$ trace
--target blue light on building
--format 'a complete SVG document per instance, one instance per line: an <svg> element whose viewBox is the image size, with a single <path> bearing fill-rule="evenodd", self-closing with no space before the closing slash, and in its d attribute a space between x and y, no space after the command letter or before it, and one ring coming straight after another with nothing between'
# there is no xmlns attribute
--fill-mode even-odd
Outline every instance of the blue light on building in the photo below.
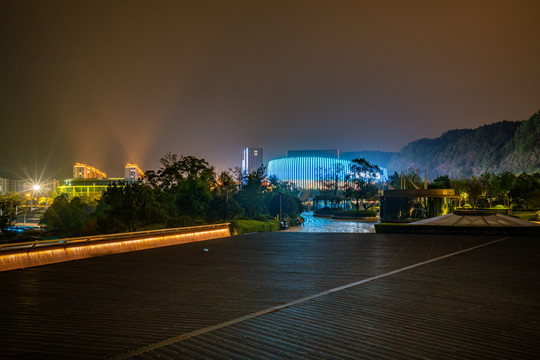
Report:
<svg viewBox="0 0 540 360"><path fill-rule="evenodd" d="M279 180L291 182L300 188L307 189L324 189L330 182L341 188L345 183L348 177L352 175L351 167L354 163L350 161L331 157L309 156L303 156L301 157L293 157L281 158L269 161L267 168L267 176L274 176ZM373 181L379 181L382 176L383 180L387 178L387 174L386 169L382 169L383 173L381 177L377 176Z"/></svg>

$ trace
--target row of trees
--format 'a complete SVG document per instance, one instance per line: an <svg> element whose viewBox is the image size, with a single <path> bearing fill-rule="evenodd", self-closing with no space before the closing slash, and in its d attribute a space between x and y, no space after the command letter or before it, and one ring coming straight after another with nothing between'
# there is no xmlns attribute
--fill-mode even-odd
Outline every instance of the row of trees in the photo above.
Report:
<svg viewBox="0 0 540 360"><path fill-rule="evenodd" d="M440 188L455 189L457 195L459 195L468 203L473 207L483 206L486 207L492 207L496 205L502 205L506 207L514 206L526 209L531 208L540 209L540 173L537 172L532 174L522 173L518 175L508 172L496 174L492 172L485 172L477 176L473 176L467 179L452 179L447 175L439 176L428 184L428 188ZM402 178L407 180L403 181L405 188L423 187L423 182L418 169L408 168L402 175L395 172L389 178L389 184L395 188L400 188Z"/></svg>
<svg viewBox="0 0 540 360"><path fill-rule="evenodd" d="M172 153L168 153L160 159L161 167L156 171L151 170L145 173L145 181L113 185L107 189L99 200L83 200L76 197L70 201L63 196L57 197L44 215L43 221L58 236L78 236L101 233L129 232L154 228L188 226L246 218L264 220L276 217L280 212L283 217L295 217L302 212L303 208L298 196L298 190L291 184L273 179L265 180L263 167L243 179L239 169L230 170L216 174L214 167L204 160L191 156L179 156Z"/></svg>
<svg viewBox="0 0 540 360"><path fill-rule="evenodd" d="M3 239L6 235L6 229L12 225L16 218L16 213L19 202L16 198L12 196L8 196L0 195L0 234Z"/></svg>
<svg viewBox="0 0 540 360"><path fill-rule="evenodd" d="M340 202L344 199L351 200L355 199L356 208L358 211L361 202L366 210L371 204L367 205L361 200L370 199L377 197L380 183L373 179L384 173L379 166L372 164L363 158L352 159L352 166L346 168L340 164L336 164L334 168L330 169L318 169L320 172L318 179L320 188L310 195L320 195L324 200L326 204L331 203L331 207L337 207Z"/></svg>
<svg viewBox="0 0 540 360"><path fill-rule="evenodd" d="M264 220L281 215L294 218L304 209L298 197L300 191L292 184L273 178L265 179L263 167L243 178L239 169L224 171L217 174L212 166L202 159L168 153L161 160L161 167L156 171L147 171L144 182L125 183L109 187L99 200L74 198L70 200L63 196L57 197L43 216L43 222L58 236L79 236L100 233L128 232L154 228L187 226L245 218ZM474 207L482 206L491 207L498 205L540 208L540 173L514 175L508 172L497 174L486 172L477 177L473 176L469 179L455 180L446 175L437 177L429 184L429 188L452 188ZM379 168L362 159L354 159L352 170L339 190L346 198L356 200L357 211L363 199L370 199L377 195L378 187L369 179L381 173ZM16 216L17 199L3 195L0 199L0 231L3 238ZM402 175L395 172L389 179L388 185L398 189L403 185L408 188L424 186L419 170L410 168ZM338 190L338 181L329 179L326 190L321 191L335 194Z"/></svg>
<svg viewBox="0 0 540 360"><path fill-rule="evenodd" d="M378 175L382 175L382 170L376 165L370 163L364 159L361 158L352 160L353 164L351 167L351 173L347 176L345 184L344 193L345 198L350 199L355 199L356 209L358 212L361 200L373 198L378 194L378 186L371 180ZM367 211L368 206L364 205L364 207Z"/></svg>
<svg viewBox="0 0 540 360"><path fill-rule="evenodd" d="M44 215L43 222L59 236L75 236L99 233L129 232L160 227L170 227L187 226L220 221L231 221L241 218L264 220L278 216L294 218L302 212L303 207L298 197L299 191L293 184L273 178L265 179L265 169L261 168L243 178L239 168L216 174L214 167L204 160L191 156L179 156L172 153L168 153L160 159L161 167L156 171L152 170L145 173L145 181L120 184L109 187L98 201L75 198L70 201L63 196L56 198ZM368 199L377 195L378 187L369 179L382 173L380 168L362 159L355 159L342 189L345 197L356 199L357 211L362 199ZM338 188L338 179L328 179L326 191L336 192Z"/></svg>
<svg viewBox="0 0 540 360"><path fill-rule="evenodd" d="M455 189L458 194L462 194L465 199L474 207L485 206L493 207L495 205L500 204L506 207L511 207L527 209L532 208L536 209L540 208L540 173L526 174L528 173L522 173L518 175L508 172L497 174L486 172L477 177L475 176L469 179L461 180L450 180L450 186Z"/></svg>

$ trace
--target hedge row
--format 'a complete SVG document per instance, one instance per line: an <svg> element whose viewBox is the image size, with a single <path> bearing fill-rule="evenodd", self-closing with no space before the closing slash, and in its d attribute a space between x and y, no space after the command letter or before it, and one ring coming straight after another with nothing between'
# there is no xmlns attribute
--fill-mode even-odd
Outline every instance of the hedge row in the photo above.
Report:
<svg viewBox="0 0 540 360"><path fill-rule="evenodd" d="M257 232L268 232L277 231L280 229L280 225L279 221L275 220L264 221L254 220L236 220L231 223L231 235L240 234L250 233Z"/></svg>
<svg viewBox="0 0 540 360"><path fill-rule="evenodd" d="M326 207L315 211L315 215L328 216L332 215L342 217L352 217L356 218L365 217L376 217L378 212L371 210L357 210L349 211L341 209L335 209Z"/></svg>

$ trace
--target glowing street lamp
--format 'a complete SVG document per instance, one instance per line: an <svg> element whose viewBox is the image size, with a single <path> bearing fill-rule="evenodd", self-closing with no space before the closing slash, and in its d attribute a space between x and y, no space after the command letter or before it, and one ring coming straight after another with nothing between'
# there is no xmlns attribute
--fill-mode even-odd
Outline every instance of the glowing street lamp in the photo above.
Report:
<svg viewBox="0 0 540 360"><path fill-rule="evenodd" d="M31 207L30 211L33 211L33 200L35 196L36 192L39 193L41 188L41 185L37 183L34 183L32 186L32 190L31 203Z"/></svg>

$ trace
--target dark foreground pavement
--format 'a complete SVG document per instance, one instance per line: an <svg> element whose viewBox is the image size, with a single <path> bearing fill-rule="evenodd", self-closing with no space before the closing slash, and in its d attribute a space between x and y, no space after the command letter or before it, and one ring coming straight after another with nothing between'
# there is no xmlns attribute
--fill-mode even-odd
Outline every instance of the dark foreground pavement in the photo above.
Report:
<svg viewBox="0 0 540 360"><path fill-rule="evenodd" d="M464 359L537 359L540 352L540 239L532 237L508 237L353 234L269 233L239 236L0 273L0 359L93 359L97 358L178 359L361 359Z"/></svg>

